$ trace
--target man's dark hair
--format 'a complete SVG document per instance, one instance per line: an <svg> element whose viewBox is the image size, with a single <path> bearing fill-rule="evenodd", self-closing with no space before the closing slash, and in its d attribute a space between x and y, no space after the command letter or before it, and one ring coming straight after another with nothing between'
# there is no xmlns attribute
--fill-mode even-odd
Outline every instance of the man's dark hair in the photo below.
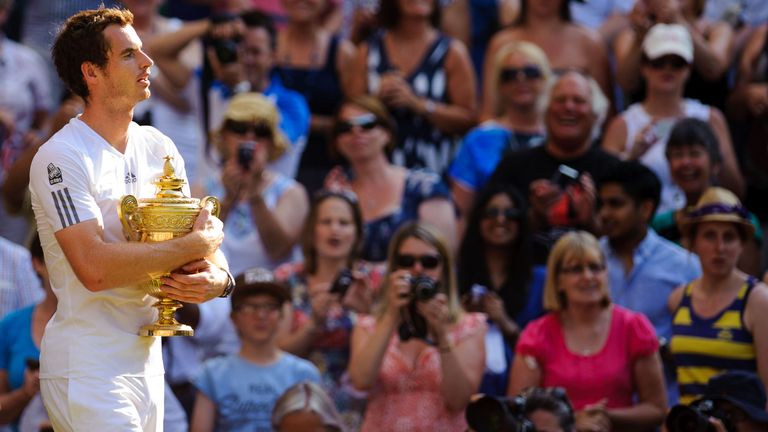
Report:
<svg viewBox="0 0 768 432"><path fill-rule="evenodd" d="M276 29L271 18L267 15L258 10L250 10L242 13L240 17L247 28L264 28L268 33L270 40L270 47L274 50L276 49L277 37Z"/></svg>
<svg viewBox="0 0 768 432"><path fill-rule="evenodd" d="M643 164L635 161L621 161L610 170L605 177L601 178L600 183L601 187L607 184L614 183L619 184L625 193L631 197L635 202L635 204L639 204L645 201L651 201L653 204L653 210L651 214L655 213L660 201L661 191L661 184L656 174Z"/></svg>
<svg viewBox="0 0 768 432"><path fill-rule="evenodd" d="M668 158L671 150L682 147L689 146L699 146L704 148L709 156L711 163L715 164L722 161L722 156L719 147L717 138L711 126L705 121L694 118L685 118L676 122L670 133L665 151Z"/></svg>
<svg viewBox="0 0 768 432"><path fill-rule="evenodd" d="M107 26L114 24L124 27L133 23L133 14L127 10L115 8L101 8L93 10L84 10L70 17L61 28L52 47L52 57L58 73L63 82L76 94L87 101L89 91L82 74L81 65L88 61L101 69L105 67L108 61L110 46L103 33Z"/></svg>
<svg viewBox="0 0 768 432"><path fill-rule="evenodd" d="M397 26L401 20L402 11L400 10L399 1L395 0L385 0L380 3L377 19L380 26L385 29L391 29ZM433 0L433 10L430 19L430 23L434 28L439 29L441 22L441 7L438 0Z"/></svg>

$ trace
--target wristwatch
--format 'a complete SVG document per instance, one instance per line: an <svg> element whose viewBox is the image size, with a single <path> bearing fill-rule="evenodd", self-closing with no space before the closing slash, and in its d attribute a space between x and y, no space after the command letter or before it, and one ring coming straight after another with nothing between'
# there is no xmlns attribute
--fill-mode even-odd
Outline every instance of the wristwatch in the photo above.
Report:
<svg viewBox="0 0 768 432"><path fill-rule="evenodd" d="M225 298L229 296L232 292L236 286L234 278L231 273L227 270L222 268L222 270L226 272L228 276L228 283L222 293L219 297L221 298Z"/></svg>

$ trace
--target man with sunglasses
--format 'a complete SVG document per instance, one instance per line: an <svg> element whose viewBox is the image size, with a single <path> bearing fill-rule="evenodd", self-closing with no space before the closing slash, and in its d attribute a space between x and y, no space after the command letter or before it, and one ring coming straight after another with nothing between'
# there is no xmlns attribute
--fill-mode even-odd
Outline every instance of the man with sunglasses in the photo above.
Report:
<svg viewBox="0 0 768 432"><path fill-rule="evenodd" d="M269 164L272 169L290 178L295 178L309 130L310 114L307 102L301 94L285 87L272 72L275 59L276 30L271 19L261 11L251 10L238 15L222 15L188 23L180 31L155 37L151 44L152 52L157 60L175 61L183 49L196 40L203 38L212 46L207 58L213 74L213 81L205 83L207 94L206 130L215 130L222 124L222 120L231 99L236 94L250 92L262 93L273 101L280 114L279 128L291 144L290 148L278 159ZM225 44L235 51L228 56L219 56L212 47L218 44Z"/></svg>
<svg viewBox="0 0 768 432"><path fill-rule="evenodd" d="M670 341L672 334L672 315L664 302L658 299L667 299L674 289L699 277L702 273L699 260L677 245L663 238L648 228L659 202L661 187L659 180L650 169L635 161L623 161L604 177L598 189L598 206L603 236L600 240L601 249L605 253L611 298L614 303L644 314L652 323L661 342L661 354L667 353L664 341ZM673 364L665 364L668 399L672 405L678 400L678 394Z"/></svg>
<svg viewBox="0 0 768 432"><path fill-rule="evenodd" d="M155 320L154 300L136 285L147 282L148 275L172 272L162 279L161 290L171 299L198 304L228 293L234 286L223 255L218 249L223 239L222 222L203 208L189 234L159 243L128 242L116 210L122 196L130 194L142 199L156 196L154 181L163 174L167 155L179 178L186 180L185 164L172 141L156 129L132 122L134 106L150 96L150 70L153 65L132 25L133 15L127 10L104 8L79 12L68 19L57 36L52 52L58 73L71 90L86 101L83 113L70 121L38 150L30 168L30 187L32 204L53 290L60 305L47 327L41 343L40 389L55 431L128 431L163 430L164 380L160 338L138 336L138 328ZM183 186L183 193L189 197L189 186Z"/></svg>
<svg viewBox="0 0 768 432"><path fill-rule="evenodd" d="M545 264L550 246L565 232L575 229L584 229L595 232L597 227L595 207L595 184L619 161L615 157L592 145L594 133L599 127L607 109L607 100L594 80L576 71L568 71L556 79L546 104L544 116L546 139L543 145L520 151L509 152L499 163L489 182L509 183L522 191L528 191L529 219L533 235L533 263Z"/></svg>

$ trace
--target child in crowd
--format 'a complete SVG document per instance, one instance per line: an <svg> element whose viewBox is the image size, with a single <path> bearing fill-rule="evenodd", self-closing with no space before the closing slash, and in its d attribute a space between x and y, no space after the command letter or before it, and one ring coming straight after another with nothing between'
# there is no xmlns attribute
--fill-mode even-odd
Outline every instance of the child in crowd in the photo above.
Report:
<svg viewBox="0 0 768 432"><path fill-rule="evenodd" d="M276 400L292 385L306 380L319 382L320 378L317 368L309 362L279 349L275 342L278 326L282 317L282 306L291 299L287 288L274 280L270 272L262 269L251 269L236 278L237 288L232 296L232 319L241 341L241 348L238 354L212 359L206 362L194 383L198 390L190 430L196 432L220 430L234 431L271 431L271 413Z"/></svg>

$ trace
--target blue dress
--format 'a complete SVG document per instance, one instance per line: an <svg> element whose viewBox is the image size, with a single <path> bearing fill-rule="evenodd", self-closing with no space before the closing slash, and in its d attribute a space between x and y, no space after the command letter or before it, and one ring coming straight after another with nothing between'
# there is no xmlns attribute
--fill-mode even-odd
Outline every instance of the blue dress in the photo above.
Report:
<svg viewBox="0 0 768 432"><path fill-rule="evenodd" d="M276 66L274 70L284 86L303 95L307 102L312 115L333 116L344 98L340 79L336 66L340 37L336 35L331 38L325 63L319 68L303 68L287 66ZM305 185L310 193L317 189L328 170L334 165L329 153L329 144L327 134L310 131L309 137L301 159L298 176L299 181Z"/></svg>
<svg viewBox="0 0 768 432"><path fill-rule="evenodd" d="M392 156L393 163L410 168L427 168L442 175L447 169L457 149L460 137L456 135L446 135L425 118L405 108L391 108L390 113L397 124L397 144ZM409 75L404 77L416 96L441 103L450 103L447 90L448 79L444 65L451 43L451 38L441 34L428 50L417 68ZM368 71L368 92L373 95L378 94L381 77L385 73L395 71L396 67L391 64L383 42L384 32L377 32L368 41L368 55L367 59Z"/></svg>

